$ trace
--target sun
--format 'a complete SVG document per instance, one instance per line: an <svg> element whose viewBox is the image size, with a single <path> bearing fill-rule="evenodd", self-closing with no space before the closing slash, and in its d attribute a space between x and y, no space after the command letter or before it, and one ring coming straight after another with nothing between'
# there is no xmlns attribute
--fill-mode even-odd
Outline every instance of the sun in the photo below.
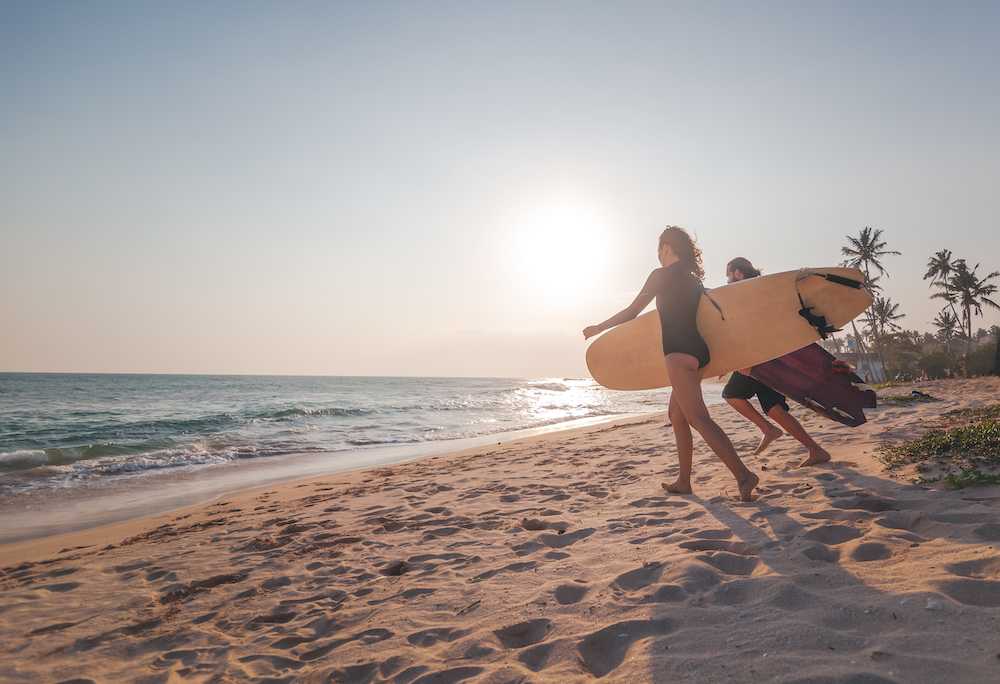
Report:
<svg viewBox="0 0 1000 684"><path fill-rule="evenodd" d="M519 280L540 298L550 302L564 303L592 293L605 270L609 259L608 250L610 242L607 228L599 213L581 203L565 201L544 206L528 214L518 227L515 258Z"/></svg>

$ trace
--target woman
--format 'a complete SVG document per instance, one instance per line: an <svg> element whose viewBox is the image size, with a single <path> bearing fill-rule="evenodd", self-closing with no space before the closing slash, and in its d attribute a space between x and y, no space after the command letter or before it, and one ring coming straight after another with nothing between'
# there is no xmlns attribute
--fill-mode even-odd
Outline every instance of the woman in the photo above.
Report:
<svg viewBox="0 0 1000 684"><path fill-rule="evenodd" d="M704 288L701 281L705 274L701 266L701 253L685 230L672 226L664 230L659 239L658 258L661 267L651 273L642 289L630 306L602 323L585 328L583 332L585 339L633 319L655 298L661 322L663 351L672 388L668 413L674 432L680 468L675 483L662 485L667 492L692 494L693 428L697 430L736 478L741 501L749 501L760 479L743 464L726 434L710 417L701 392L701 371L709 362L709 351L696 326L696 314Z"/></svg>

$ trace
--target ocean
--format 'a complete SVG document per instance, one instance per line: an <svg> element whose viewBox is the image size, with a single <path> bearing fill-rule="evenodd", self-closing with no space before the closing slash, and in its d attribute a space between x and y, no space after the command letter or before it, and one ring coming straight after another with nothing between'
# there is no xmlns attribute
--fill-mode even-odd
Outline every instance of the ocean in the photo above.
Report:
<svg viewBox="0 0 1000 684"><path fill-rule="evenodd" d="M589 379L523 379L72 374L0 373L0 519L0 543L76 530L207 501L226 492L293 479L391 463L541 432L666 410L670 391L622 392L606 390ZM721 402L721 386L705 385L707 403Z"/></svg>

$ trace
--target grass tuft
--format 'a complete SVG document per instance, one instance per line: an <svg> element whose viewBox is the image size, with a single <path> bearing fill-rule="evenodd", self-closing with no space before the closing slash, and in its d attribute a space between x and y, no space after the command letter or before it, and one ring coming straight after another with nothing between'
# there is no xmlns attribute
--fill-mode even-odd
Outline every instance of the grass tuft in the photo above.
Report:
<svg viewBox="0 0 1000 684"><path fill-rule="evenodd" d="M1000 464L1000 404L945 414L945 427L931 430L915 440L898 444L886 443L875 450L887 470L915 463L918 471L926 471L930 467L926 462L932 459L942 465L958 468L963 475L950 474L931 480L920 478L920 482L930 482L945 479L956 489L975 484L1000 484L1000 476L983 474L981 468L998 469Z"/></svg>

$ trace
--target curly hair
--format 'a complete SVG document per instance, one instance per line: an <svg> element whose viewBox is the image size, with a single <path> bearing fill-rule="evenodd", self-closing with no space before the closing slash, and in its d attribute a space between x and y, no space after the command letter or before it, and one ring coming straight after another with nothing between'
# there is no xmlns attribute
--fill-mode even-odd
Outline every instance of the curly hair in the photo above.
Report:
<svg viewBox="0 0 1000 684"><path fill-rule="evenodd" d="M668 226L660 236L659 241L660 248L664 245L670 246L672 251L678 256L680 262L694 274L699 280L703 280L705 274L702 265L701 250L696 246L694 241L684 229L676 226Z"/></svg>

